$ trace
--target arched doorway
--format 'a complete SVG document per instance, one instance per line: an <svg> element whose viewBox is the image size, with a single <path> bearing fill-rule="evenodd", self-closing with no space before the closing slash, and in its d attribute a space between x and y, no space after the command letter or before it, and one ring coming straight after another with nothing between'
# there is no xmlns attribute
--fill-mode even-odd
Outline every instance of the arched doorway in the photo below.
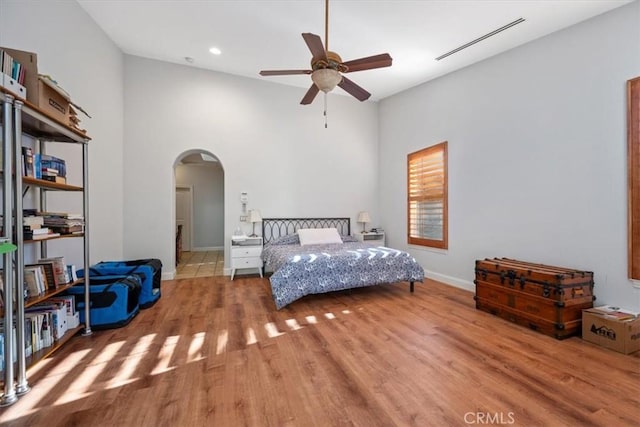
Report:
<svg viewBox="0 0 640 427"><path fill-rule="evenodd" d="M174 165L175 185L176 271L175 279L223 275L224 257L224 170L218 158L208 151L196 149L187 151L181 154Z"/></svg>

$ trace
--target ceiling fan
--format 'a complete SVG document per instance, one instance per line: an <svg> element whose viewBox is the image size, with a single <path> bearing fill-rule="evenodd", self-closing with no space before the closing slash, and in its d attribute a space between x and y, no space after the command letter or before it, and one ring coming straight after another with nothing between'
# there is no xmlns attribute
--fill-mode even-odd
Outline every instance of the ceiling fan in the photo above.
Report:
<svg viewBox="0 0 640 427"><path fill-rule="evenodd" d="M372 94L341 74L352 72L392 66L392 57L387 53L357 59L344 62L338 54L328 50L328 4L329 0L325 0L325 41L324 46L319 36L311 33L302 33L303 38L312 54L311 69L297 70L262 70L259 74L263 76L270 76L304 74L310 74L313 84L302 99L301 104L306 105L312 102L320 90L326 93L332 91L337 85L359 100L365 102Z"/></svg>

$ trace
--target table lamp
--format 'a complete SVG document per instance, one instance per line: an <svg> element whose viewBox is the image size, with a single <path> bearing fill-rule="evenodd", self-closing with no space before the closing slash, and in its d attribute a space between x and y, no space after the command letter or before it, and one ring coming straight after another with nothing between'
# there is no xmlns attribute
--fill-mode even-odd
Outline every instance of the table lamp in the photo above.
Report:
<svg viewBox="0 0 640 427"><path fill-rule="evenodd" d="M253 231L251 235L248 237L257 237L256 233L255 232L255 225L257 222L261 222L262 220L261 214L259 210L254 209L250 211L249 220L253 225Z"/></svg>
<svg viewBox="0 0 640 427"><path fill-rule="evenodd" d="M362 233L366 233L365 229L366 223L372 222L368 213L369 212L364 211L360 211L358 215L357 222L362 223L363 225Z"/></svg>

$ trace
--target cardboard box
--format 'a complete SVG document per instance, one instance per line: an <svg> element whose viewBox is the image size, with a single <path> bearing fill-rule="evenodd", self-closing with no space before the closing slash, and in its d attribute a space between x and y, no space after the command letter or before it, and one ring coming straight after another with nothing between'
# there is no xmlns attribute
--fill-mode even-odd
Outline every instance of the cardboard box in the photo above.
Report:
<svg viewBox="0 0 640 427"><path fill-rule="evenodd" d="M45 112L65 125L69 125L69 108L70 104L69 101L55 90L43 82L42 80L38 79L37 91L37 101L29 101L31 102L39 107L39 109Z"/></svg>
<svg viewBox="0 0 640 427"><path fill-rule="evenodd" d="M629 354L634 352L640 350L640 318L628 320L619 320L597 311L597 307L594 309L589 309L583 310L582 327L582 338L585 340L624 354Z"/></svg>
<svg viewBox="0 0 640 427"><path fill-rule="evenodd" d="M44 83L38 78L37 56L35 53L2 47L0 47L25 68L25 77L24 86L26 89L26 100L54 118L66 125L69 125L69 100L64 97L55 90Z"/></svg>

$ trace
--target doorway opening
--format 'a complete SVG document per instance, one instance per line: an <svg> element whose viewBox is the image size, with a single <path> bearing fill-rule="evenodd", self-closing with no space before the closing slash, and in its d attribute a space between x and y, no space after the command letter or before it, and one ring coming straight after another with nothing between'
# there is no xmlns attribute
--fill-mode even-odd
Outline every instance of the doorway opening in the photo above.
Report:
<svg viewBox="0 0 640 427"><path fill-rule="evenodd" d="M178 158L174 166L175 184L175 243L176 279L223 275L224 261L224 170L218 158L208 151L196 149L184 152Z"/></svg>

